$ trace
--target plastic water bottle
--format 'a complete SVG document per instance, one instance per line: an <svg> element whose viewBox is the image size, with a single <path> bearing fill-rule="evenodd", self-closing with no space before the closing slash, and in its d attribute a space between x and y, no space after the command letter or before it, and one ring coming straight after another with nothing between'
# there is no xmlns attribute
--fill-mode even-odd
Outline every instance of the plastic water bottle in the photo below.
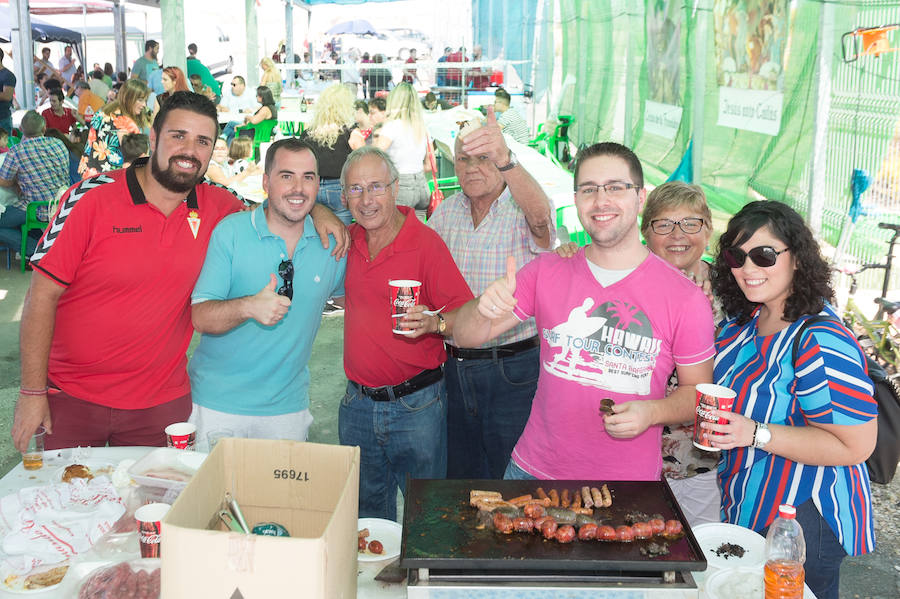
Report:
<svg viewBox="0 0 900 599"><path fill-rule="evenodd" d="M805 573L804 568L806 549L803 531L796 519L796 510L794 506L785 504L779 506L779 516L770 526L766 539L765 590L765 599L803 599Z"/></svg>

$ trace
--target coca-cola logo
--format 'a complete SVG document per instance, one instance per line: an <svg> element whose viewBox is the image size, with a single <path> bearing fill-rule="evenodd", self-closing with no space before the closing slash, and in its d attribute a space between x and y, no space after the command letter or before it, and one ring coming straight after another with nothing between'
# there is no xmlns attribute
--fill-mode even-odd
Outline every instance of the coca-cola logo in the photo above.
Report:
<svg viewBox="0 0 900 599"><path fill-rule="evenodd" d="M396 307L406 308L410 308L415 305L414 298L410 297L407 298L398 296L395 300L393 304Z"/></svg>
<svg viewBox="0 0 900 599"><path fill-rule="evenodd" d="M717 419L716 414L711 410L704 409L702 406L697 406L696 411L698 416L703 419L709 421Z"/></svg>
<svg viewBox="0 0 900 599"><path fill-rule="evenodd" d="M140 536L140 542L147 544L156 544L160 543L161 534L157 533L148 533L142 532Z"/></svg>

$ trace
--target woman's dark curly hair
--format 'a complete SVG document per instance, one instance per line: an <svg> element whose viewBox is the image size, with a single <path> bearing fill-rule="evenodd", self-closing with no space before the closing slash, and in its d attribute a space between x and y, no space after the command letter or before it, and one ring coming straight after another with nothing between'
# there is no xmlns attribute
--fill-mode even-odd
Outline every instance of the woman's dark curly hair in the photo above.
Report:
<svg viewBox="0 0 900 599"><path fill-rule="evenodd" d="M727 229L719 238L716 259L710 270L710 275L713 292L720 301L724 311L729 317L737 318L739 325L749 321L752 313L759 304L747 300L724 259L724 249L742 245L762 227L767 227L776 238L783 242L790 251L787 255L794 261L795 268L793 276L791 292L785 303L783 320L792 323L804 315L818 314L823 308L825 301L832 301L834 296L830 268L821 255L819 246L803 219L794 209L780 202L764 200L752 202L746 205L729 221Z"/></svg>

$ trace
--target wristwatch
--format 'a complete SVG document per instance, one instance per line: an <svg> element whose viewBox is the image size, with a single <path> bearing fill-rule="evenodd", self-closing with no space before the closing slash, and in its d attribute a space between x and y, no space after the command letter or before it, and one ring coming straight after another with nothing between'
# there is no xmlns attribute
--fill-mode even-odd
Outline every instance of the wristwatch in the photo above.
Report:
<svg viewBox="0 0 900 599"><path fill-rule="evenodd" d="M509 154L509 161L506 165L496 168L501 172L505 172L510 170L516 167L519 163L514 153L510 149Z"/></svg>
<svg viewBox="0 0 900 599"><path fill-rule="evenodd" d="M756 422L753 437L752 446L756 448L762 448L770 442L772 434L766 423L760 422Z"/></svg>
<svg viewBox="0 0 900 599"><path fill-rule="evenodd" d="M438 319L437 332L440 335L444 335L446 330L447 326L446 322L442 314L438 313L436 315Z"/></svg>

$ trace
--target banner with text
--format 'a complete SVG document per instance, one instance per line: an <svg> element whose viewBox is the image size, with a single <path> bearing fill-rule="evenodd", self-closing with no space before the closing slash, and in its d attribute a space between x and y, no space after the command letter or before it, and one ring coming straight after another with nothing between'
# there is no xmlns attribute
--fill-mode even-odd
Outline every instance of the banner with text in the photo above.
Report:
<svg viewBox="0 0 900 599"><path fill-rule="evenodd" d="M650 100L645 100L644 126L644 130L649 133L671 140L675 139L681 122L683 108L679 106L664 104Z"/></svg>
<svg viewBox="0 0 900 599"><path fill-rule="evenodd" d="M774 136L779 133L781 121L783 101L783 93L774 91L751 90L719 87L719 108L718 125L756 132Z"/></svg>

